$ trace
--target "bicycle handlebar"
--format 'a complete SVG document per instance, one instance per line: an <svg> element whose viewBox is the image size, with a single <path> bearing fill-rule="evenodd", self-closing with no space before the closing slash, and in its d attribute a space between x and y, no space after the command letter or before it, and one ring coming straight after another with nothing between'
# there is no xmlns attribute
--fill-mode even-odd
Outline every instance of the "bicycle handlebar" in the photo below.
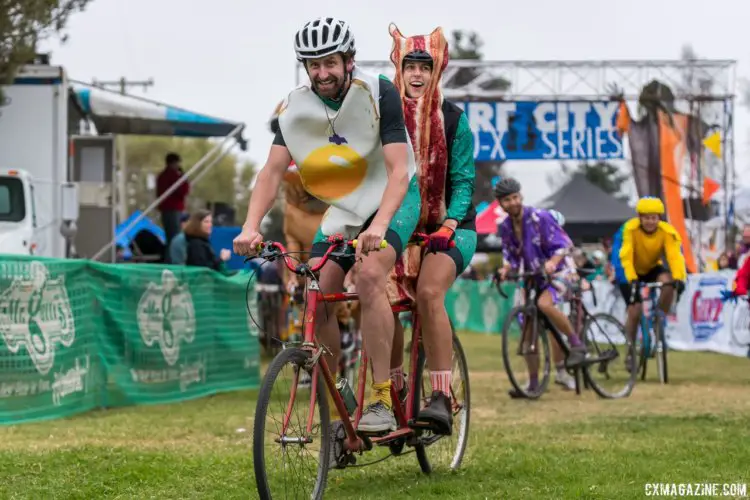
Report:
<svg viewBox="0 0 750 500"><path fill-rule="evenodd" d="M637 281L633 282L631 289L631 294L629 302L628 300L628 305L633 305L635 302L635 291L645 286L650 289L660 289L666 286L669 286L675 288L678 282L677 280L666 282L647 282Z"/></svg>
<svg viewBox="0 0 750 500"><path fill-rule="evenodd" d="M267 260L274 260L281 256L285 265L288 270L296 275L303 276L309 272L315 273L319 271L327 262L333 252L343 246L356 249L358 243L358 239L348 240L339 234L328 237L329 248L325 252L320 261L311 267L304 264L295 264L290 257L286 255L287 251L283 244L273 241L268 241L260 243L257 248L260 258ZM429 235L424 233L414 233L408 244L416 244L420 246L425 246L429 240ZM388 244L386 240L381 240L380 245L381 250L387 248ZM451 240L449 244L451 248L455 247L455 241Z"/></svg>
<svg viewBox="0 0 750 500"><path fill-rule="evenodd" d="M661 288L665 286L670 286L675 287L677 283L677 281L672 281L668 282L636 282L637 286L644 287L644 286L650 288Z"/></svg>
<svg viewBox="0 0 750 500"><path fill-rule="evenodd" d="M296 265L288 255L286 255L287 251L283 244L273 241L269 241L260 243L257 248L260 258L267 260L274 260L281 256L285 265L288 270L296 275L303 276L309 272L315 273L319 271L326 263L334 251L342 246L347 247L356 248L358 241L345 239L342 235L335 235L328 238L329 247L324 254L319 262L312 266L308 266L301 263ZM384 239L380 244L381 248L387 248L387 243Z"/></svg>
<svg viewBox="0 0 750 500"><path fill-rule="evenodd" d="M518 281L529 278L534 277L540 277L549 282L550 276L543 270L539 271L519 273L508 273L502 281L496 274L493 278L493 281L499 294L507 299L508 297L502 290L500 286L502 282L513 281Z"/></svg>

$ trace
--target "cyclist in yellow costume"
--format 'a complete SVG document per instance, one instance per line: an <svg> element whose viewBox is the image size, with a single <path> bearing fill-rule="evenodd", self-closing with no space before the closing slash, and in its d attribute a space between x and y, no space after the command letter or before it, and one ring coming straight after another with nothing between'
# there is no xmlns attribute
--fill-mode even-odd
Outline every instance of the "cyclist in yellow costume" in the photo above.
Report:
<svg viewBox="0 0 750 500"><path fill-rule="evenodd" d="M637 202L636 209L638 216L627 221L620 229L615 238L615 247L613 251L613 264L620 290L628 306L625 329L631 341L635 341L635 337L642 311L642 297L637 282L657 282L668 283L675 279L678 296L684 291L684 283L687 276L685 260L682 252L680 236L674 227L660 218L666 212L662 201L654 197L643 197ZM674 288L665 286L661 292L659 304L664 312L668 312L674 295ZM630 371L636 367L633 359L627 359L626 364ZM668 269L663 266L662 254L666 257ZM633 305L629 305L634 289L635 295Z"/></svg>

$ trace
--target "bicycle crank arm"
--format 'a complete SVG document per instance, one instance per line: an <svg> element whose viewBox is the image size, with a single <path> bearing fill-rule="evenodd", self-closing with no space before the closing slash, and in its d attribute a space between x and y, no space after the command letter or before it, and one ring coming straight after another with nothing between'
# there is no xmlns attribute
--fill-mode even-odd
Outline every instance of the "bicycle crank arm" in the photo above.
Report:
<svg viewBox="0 0 750 500"><path fill-rule="evenodd" d="M604 351L600 356L591 358L587 357L584 363L587 365L591 365L605 362L609 362L618 358L620 354L615 351Z"/></svg>

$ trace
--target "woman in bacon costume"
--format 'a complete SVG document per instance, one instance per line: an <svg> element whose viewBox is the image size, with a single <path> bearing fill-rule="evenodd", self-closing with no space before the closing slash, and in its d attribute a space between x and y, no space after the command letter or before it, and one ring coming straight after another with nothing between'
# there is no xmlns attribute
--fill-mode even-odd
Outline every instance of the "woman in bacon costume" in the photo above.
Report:
<svg viewBox="0 0 750 500"><path fill-rule="evenodd" d="M392 299L415 297L423 330L426 354L433 391L429 405L418 416L419 420L431 422L437 432L451 435L452 421L450 394L452 359L452 331L444 303L447 290L469 264L475 252L477 239L475 224L476 212L472 204L475 176L473 137L467 118L461 109L444 98L440 89L441 77L449 58L448 44L439 26L431 34L406 37L392 24L389 30L394 42L391 57L396 69L394 84L401 93L406 125L415 153L422 204L417 231L431 234L424 253L419 247L411 247L394 266L389 286ZM393 349L391 377L395 388L404 398L403 351L403 327L397 320Z"/></svg>

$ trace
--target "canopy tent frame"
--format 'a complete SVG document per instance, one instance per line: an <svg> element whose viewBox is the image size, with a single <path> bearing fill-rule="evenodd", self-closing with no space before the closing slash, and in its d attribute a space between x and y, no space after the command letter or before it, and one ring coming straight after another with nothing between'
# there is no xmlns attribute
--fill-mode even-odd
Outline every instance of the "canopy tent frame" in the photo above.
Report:
<svg viewBox="0 0 750 500"><path fill-rule="evenodd" d="M154 100L113 91L96 85L70 79L72 84L83 87L82 91L75 94L76 106L86 121L95 125L98 134L112 134L117 136L134 135L153 135L171 137L213 138L222 136L222 140L215 145L160 196L156 199L120 232L113 234L112 239L90 258L97 261L115 245L121 234L127 234L193 175L192 183L199 182L207 173L227 155L233 146L224 148L233 138L243 151L247 149L247 142L242 136L245 125L241 123L228 121L179 108ZM104 99L97 103L90 92L94 89L111 97L110 101ZM113 180L120 187L125 181L126 177L123 173L123 159L121 158L119 168L121 175ZM125 107L128 101L135 103L131 108ZM102 111L94 109L98 103Z"/></svg>

